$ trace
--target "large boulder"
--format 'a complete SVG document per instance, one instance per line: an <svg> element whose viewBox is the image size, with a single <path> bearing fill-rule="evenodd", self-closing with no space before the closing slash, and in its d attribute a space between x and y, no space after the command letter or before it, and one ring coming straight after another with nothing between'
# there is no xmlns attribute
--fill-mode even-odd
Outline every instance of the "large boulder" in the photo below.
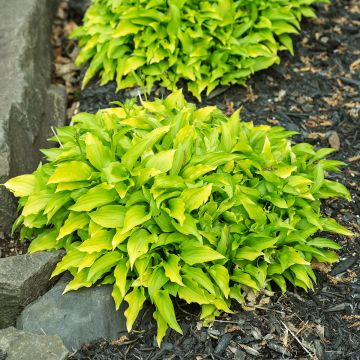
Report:
<svg viewBox="0 0 360 360"><path fill-rule="evenodd" d="M18 330L12 327L0 331L0 355L5 353L5 360L65 360L69 352L63 343L60 337L56 336L49 336L33 334Z"/></svg>
<svg viewBox="0 0 360 360"><path fill-rule="evenodd" d="M42 252L30 254L9 257L0 259L0 329L6 327L15 325L18 316L24 307L36 299L41 295L47 291L51 283L49 280L51 274L57 263L61 258L63 252L57 251L55 252Z"/></svg>
<svg viewBox="0 0 360 360"><path fill-rule="evenodd" d="M41 158L40 148L46 146L46 140L51 134L51 126L58 126L64 124L66 111L66 94L64 88L51 84L52 68L52 50L50 40L51 25L58 1L54 0L0 0L0 52L1 56L0 67L0 183L4 183L10 177L33 171L37 166ZM0 231L8 231L15 214L14 200L6 189L0 186Z"/></svg>
<svg viewBox="0 0 360 360"><path fill-rule="evenodd" d="M76 291L63 294L65 287L71 278L65 274L51 290L34 302L26 307L18 319L16 328L40 334L55 335L59 335L67 347L74 350L80 348L82 344L87 343L100 338L111 339L118 337L120 333L126 331L123 309L116 311L114 302L111 296L112 287L108 285L104 285L90 288L83 288Z"/></svg>

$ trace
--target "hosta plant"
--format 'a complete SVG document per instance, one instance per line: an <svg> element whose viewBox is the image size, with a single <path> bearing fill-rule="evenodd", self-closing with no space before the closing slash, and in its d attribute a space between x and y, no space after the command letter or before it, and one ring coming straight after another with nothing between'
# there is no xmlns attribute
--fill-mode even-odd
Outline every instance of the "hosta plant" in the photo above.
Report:
<svg viewBox="0 0 360 360"><path fill-rule="evenodd" d="M85 15L83 25L73 32L72 37L78 39L81 50L76 61L78 65L89 62L90 64L83 80L83 86L99 72L101 76L101 84L105 84L111 80L116 79L118 89L140 85L150 89L156 81L165 87L173 91L179 79L185 79L190 92L199 99L204 90L208 95L217 85L243 84L251 74L279 62L278 50L288 49L293 54L292 38L288 34L299 33L301 17L316 17L310 5L318 0L210 0L206 1L190 0L94 0Z"/></svg>
<svg viewBox="0 0 360 360"><path fill-rule="evenodd" d="M186 103L181 92L175 92L165 99L137 104L131 100L118 107L101 110L96 114L80 113L73 117L73 126L59 128L54 139L60 146L43 150L48 162L41 164L33 174L21 175L10 180L4 185L19 198L19 216L13 227L21 226L21 237L31 239L29 252L64 248L67 253L53 272L53 277L67 270L74 276L64 291L70 291L100 283L112 284L116 308L124 301L128 304L125 314L129 331L147 298L155 305L154 317L158 325L158 343L163 337L168 327L180 332L172 301L176 297L201 306L201 319L210 320L220 312L231 312L231 300L243 302L244 289L256 292L265 287L270 288L275 284L284 292L288 282L305 290L312 289L315 278L310 261L333 262L339 259L333 250L340 249L335 242L317 234L318 230L350 235L348 230L320 213L321 199L338 196L349 199L349 193L342 184L324 178L327 171L338 171L339 161L323 159L334 149L315 149L307 143L292 145L288 138L295 133L279 127L259 126L239 120L239 111L228 117L215 107L196 108L193 104Z"/></svg>

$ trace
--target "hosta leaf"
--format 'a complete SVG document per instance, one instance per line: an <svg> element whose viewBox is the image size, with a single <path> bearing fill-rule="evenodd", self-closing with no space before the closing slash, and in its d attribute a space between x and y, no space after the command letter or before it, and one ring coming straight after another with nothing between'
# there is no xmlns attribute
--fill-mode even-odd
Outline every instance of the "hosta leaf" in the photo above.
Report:
<svg viewBox="0 0 360 360"><path fill-rule="evenodd" d="M75 277L69 282L65 288L63 293L68 293L66 292L77 290L82 287L89 287L93 284L92 282L87 280L88 269L84 269L75 275Z"/></svg>
<svg viewBox="0 0 360 360"><path fill-rule="evenodd" d="M58 240L72 233L77 230L82 229L89 223L89 218L87 214L85 213L80 213L70 212L70 213L64 224L61 228L58 235L57 240Z"/></svg>
<svg viewBox="0 0 360 360"><path fill-rule="evenodd" d="M224 294L225 298L228 298L230 290L229 285L230 276L229 275L228 269L221 265L213 265L209 270L209 272L211 276L222 292Z"/></svg>
<svg viewBox="0 0 360 360"><path fill-rule="evenodd" d="M212 186L210 183L209 185L199 188L193 188L185 189L182 193L180 199L185 203L185 207L187 211L191 212L193 210L198 209L201 205L207 201L211 193Z"/></svg>
<svg viewBox="0 0 360 360"><path fill-rule="evenodd" d="M57 242L58 231L55 229L51 229L53 230L49 230L45 231L37 236L30 244L28 250L29 253L33 253L33 252L49 250L58 249L61 247L61 243Z"/></svg>
<svg viewBox="0 0 360 360"><path fill-rule="evenodd" d="M157 323L157 336L156 338L158 346L160 347L162 340L166 334L168 327L168 325L165 319L163 318L158 310L156 310L153 314L153 316Z"/></svg>
<svg viewBox="0 0 360 360"><path fill-rule="evenodd" d="M164 173L168 171L172 168L174 155L176 150L165 150L167 151L162 151L150 157L148 161L146 163L146 167L150 168L154 168L159 170Z"/></svg>
<svg viewBox="0 0 360 360"><path fill-rule="evenodd" d="M182 272L189 278L190 278L196 283L204 288L210 293L214 295L216 293L214 285L211 279L201 268L197 267L193 267L185 265L184 267L183 265Z"/></svg>
<svg viewBox="0 0 360 360"><path fill-rule="evenodd" d="M115 283L123 299L125 297L127 289L127 278L128 270L129 270L127 262L128 262L126 258L124 258L117 261L117 264L114 270Z"/></svg>
<svg viewBox="0 0 360 360"><path fill-rule="evenodd" d="M58 275L67 270L73 267L77 267L85 257L85 253L83 253L75 249L76 250L69 251L62 259L57 265L53 272L52 273L51 277L57 276Z"/></svg>
<svg viewBox="0 0 360 360"><path fill-rule="evenodd" d="M54 172L48 181L48 184L66 182L83 181L89 179L92 173L92 170L90 166L84 162L78 161L70 161L68 162L60 163L56 168Z"/></svg>
<svg viewBox="0 0 360 360"><path fill-rule="evenodd" d="M51 198L51 194L46 190L44 190L33 194L29 196L27 201L23 209L22 214L23 216L27 216L33 214L37 214L41 211L45 209Z"/></svg>
<svg viewBox="0 0 360 360"><path fill-rule="evenodd" d="M151 218L151 214L146 211L146 207L143 205L134 205L126 210L122 232L123 234L131 230L135 227L142 224L143 223Z"/></svg>
<svg viewBox="0 0 360 360"><path fill-rule="evenodd" d="M148 288L149 295L152 301L154 300L154 296L156 292L157 292L168 282L168 278L165 275L165 274L164 270L162 266L158 266L152 273L149 279Z"/></svg>
<svg viewBox="0 0 360 360"><path fill-rule="evenodd" d="M157 310L170 327L181 334L183 333L181 328L178 323L177 323L173 306L172 302L169 295L166 291L162 290L158 290L154 295L154 302L157 309Z"/></svg>
<svg viewBox="0 0 360 360"><path fill-rule="evenodd" d="M86 154L87 158L90 162L96 169L100 170L106 167L110 163L112 159L112 155L110 149L101 142L100 139L93 134L88 131L85 138L86 150Z"/></svg>
<svg viewBox="0 0 360 360"><path fill-rule="evenodd" d="M112 239L114 235L114 231L101 230L97 232L92 236L92 237L84 241L78 248L80 251L89 253L98 252L104 250L111 250L112 248Z"/></svg>
<svg viewBox="0 0 360 360"><path fill-rule="evenodd" d="M130 263L132 269L135 262L135 260L144 254L148 251L149 244L154 241L154 235L150 234L149 234L146 230L143 229L135 231L128 240L127 247Z"/></svg>
<svg viewBox="0 0 360 360"><path fill-rule="evenodd" d="M108 205L101 207L94 211L89 214L90 218L97 224L105 228L119 228L123 227L124 223L125 215L126 210L124 206L118 205Z"/></svg>
<svg viewBox="0 0 360 360"><path fill-rule="evenodd" d="M92 266L90 268L88 272L87 280L92 282L94 283L98 280L113 267L117 264L122 257L122 255L117 251L111 251L113 252L108 252L96 260Z"/></svg>
<svg viewBox="0 0 360 360"><path fill-rule="evenodd" d="M143 288L135 287L132 291L127 294L124 299L128 304L128 306L124 313L127 320L126 321L126 326L128 331L130 332L135 321L138 315L141 310L146 299Z"/></svg>
<svg viewBox="0 0 360 360"><path fill-rule="evenodd" d="M254 249L248 246L244 246L237 250L236 254L236 258L239 259L244 259L252 261L264 254L261 251L257 250Z"/></svg>
<svg viewBox="0 0 360 360"><path fill-rule="evenodd" d="M181 253L180 257L186 264L193 265L199 263L203 263L216 260L223 259L224 256L211 248L209 246L203 245L199 243L193 242L189 242L189 244L182 245L181 249Z"/></svg>
<svg viewBox="0 0 360 360"><path fill-rule="evenodd" d="M329 239L319 237L315 237L317 238L312 239L307 242L308 245L317 247L322 248L329 248L337 250L341 249L341 246L339 245L334 241Z"/></svg>
<svg viewBox="0 0 360 360"><path fill-rule="evenodd" d="M36 183L36 177L32 174L28 174L24 175L21 175L13 178L7 181L4 185L7 189L8 189L17 197L29 196L33 191L35 187Z"/></svg>
<svg viewBox="0 0 360 360"><path fill-rule="evenodd" d="M173 282L179 284L180 286L184 286L182 280L180 273L180 269L181 269L179 265L180 258L177 256L173 254L169 254L169 255L166 262L164 260L162 264L163 266L165 271L165 275Z"/></svg>
<svg viewBox="0 0 360 360"><path fill-rule="evenodd" d="M75 204L68 209L75 211L90 211L96 208L110 203L114 201L116 197L116 191L111 188L107 188L106 186L100 185L89 190L77 200Z"/></svg>

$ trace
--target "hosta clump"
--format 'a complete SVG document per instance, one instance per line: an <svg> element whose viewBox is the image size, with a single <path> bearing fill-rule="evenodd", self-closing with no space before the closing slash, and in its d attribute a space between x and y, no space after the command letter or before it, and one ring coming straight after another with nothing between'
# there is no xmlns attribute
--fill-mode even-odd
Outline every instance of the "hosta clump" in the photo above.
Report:
<svg viewBox="0 0 360 360"><path fill-rule="evenodd" d="M302 17L316 17L310 5L317 0L244 0L240 1L228 0L211 0L207 1L189 0L95 0L84 16L84 24L73 32L72 37L79 39L81 50L77 60L78 65L91 62L83 80L83 86L100 71L102 85L115 78L119 89L145 84L148 89L156 82L173 91L179 79L187 79L189 91L198 98L205 89L208 95L217 85L242 84L253 73L279 62L278 51L286 49L293 53L292 41L289 34L296 33L301 29L299 23Z"/></svg>
<svg viewBox="0 0 360 360"><path fill-rule="evenodd" d="M255 126L250 122L241 122L237 111L229 118L214 106L196 109L194 105L185 102L181 92L175 92L165 99L136 105L134 101L128 101L120 107L100 110L96 115L81 113L72 118L74 125L58 129L53 140L59 142L59 147L43 150L48 162L42 165L32 174L15 177L5 184L19 199L20 216L13 227L22 225L21 236L32 239L29 252L63 248L68 252L53 272L54 276L69 270L75 278L67 285L66 292L98 283L113 284L113 296L117 307L124 301L129 304L126 311L127 327L131 328L145 300L149 299L156 306L154 317L157 321L159 344L169 326L180 333L171 298L178 297L187 302L201 304L203 319L211 319L221 311L230 312L231 299L242 303L244 289L256 291L275 283L285 292L287 281L306 290L312 288L315 278L310 261L331 262L338 260L332 249L340 248L334 241L316 235L318 229L348 235L348 231L334 220L320 215L320 199L339 196L349 199L349 193L343 185L325 179L325 171L338 171L339 161L322 159L333 149L315 150L310 144L302 143L292 146L288 138L295 133L279 127Z"/></svg>

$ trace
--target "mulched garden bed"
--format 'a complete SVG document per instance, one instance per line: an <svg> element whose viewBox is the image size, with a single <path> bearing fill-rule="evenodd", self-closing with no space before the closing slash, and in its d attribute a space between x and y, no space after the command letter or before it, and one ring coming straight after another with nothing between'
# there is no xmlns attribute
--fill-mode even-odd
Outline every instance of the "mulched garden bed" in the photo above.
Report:
<svg viewBox="0 0 360 360"><path fill-rule="evenodd" d="M176 305L177 317L184 331L184 337L170 330L160 350L155 343L156 326L148 309L132 334L122 336L112 342L104 341L84 345L82 349L73 354L69 359L238 359L360 359L360 246L359 242L360 222L360 187L359 183L360 163L360 6L356 0L335 0L331 6L318 5L318 19L303 21L301 35L295 37L295 57L282 53L282 63L252 77L247 88L237 86L222 88L203 101L202 105L216 105L229 114L241 106L243 120L261 124L280 125L299 132L294 141L305 141L318 146L339 149L332 157L349 163L343 173L330 175L348 187L352 195L352 202L333 200L325 202L322 210L358 235L351 238L340 236L330 236L343 246L340 262L334 265L314 264L318 279L316 291L307 293L292 288L284 295L276 291L274 295L267 292L260 293L256 298L248 296L247 305L232 314L217 319L210 328L201 328L197 315L200 309L180 302ZM79 92L80 71L72 64L77 52L74 42L66 40L66 35L80 21L83 1L69 1L62 1L54 27L55 68L54 81L62 83L66 86L69 96L68 118L79 110L93 112L109 105L109 101L120 100L137 95L137 90L129 90L116 94L114 83L101 88L94 80L83 92ZM20 247L15 239L13 248L0 239L1 257L23 251L27 246ZM164 96L166 92L157 87L151 96ZM188 99L197 102L194 98L186 94Z"/></svg>
<svg viewBox="0 0 360 360"><path fill-rule="evenodd" d="M157 348L155 342L156 327L149 310L145 313L145 317L130 336L125 335L112 342L100 341L86 346L71 356L71 359L253 359L360 359L360 275L359 258L360 252L359 237L347 238L340 236L333 236L343 247L340 263L333 265L316 264L318 280L316 291L308 293L293 288L284 295L278 292L273 295L262 293L256 299L248 298L247 306L232 315L220 318L209 328L201 328L197 315L200 309L178 302L177 317L184 331L184 337L172 331L165 338L161 349ZM360 170L360 30L360 8L357 1L334 1L332 6L318 5L318 19L304 21L302 34L296 37L294 57L284 53L281 64L252 77L247 88L236 86L219 90L200 105L216 105L228 114L242 106L242 119L257 124L280 125L299 132L294 141L304 141L323 147L333 147L339 150L332 157L349 163L344 172L332 176L347 186L351 192L353 201L332 200L324 203L323 212L333 217L357 234L360 229L360 187L358 182ZM109 102L137 95L137 90L129 90L116 94L114 83L101 88L93 81L80 95L80 111L96 112L100 108L109 106ZM166 92L159 88L150 96L164 96ZM196 102L194 98L186 94L188 99Z"/></svg>

